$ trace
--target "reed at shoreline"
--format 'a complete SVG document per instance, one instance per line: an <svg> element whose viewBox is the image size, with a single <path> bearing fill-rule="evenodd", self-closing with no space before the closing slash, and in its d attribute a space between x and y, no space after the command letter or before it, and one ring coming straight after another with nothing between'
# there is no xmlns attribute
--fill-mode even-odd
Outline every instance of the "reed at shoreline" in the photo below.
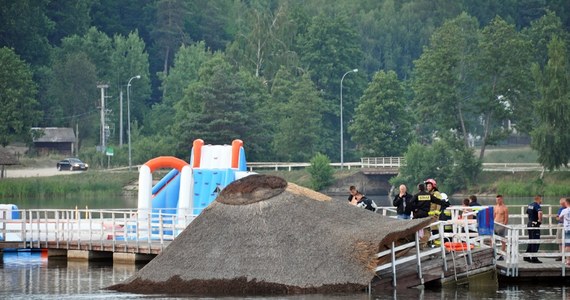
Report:
<svg viewBox="0 0 570 300"><path fill-rule="evenodd" d="M124 187L134 182L136 183L137 177L137 173L113 172L107 172L89 171L81 174L65 175L46 177L8 178L0 180L0 198L12 198L19 199L29 197L40 199L44 198L77 196L79 193L83 196L91 196L122 195Z"/></svg>

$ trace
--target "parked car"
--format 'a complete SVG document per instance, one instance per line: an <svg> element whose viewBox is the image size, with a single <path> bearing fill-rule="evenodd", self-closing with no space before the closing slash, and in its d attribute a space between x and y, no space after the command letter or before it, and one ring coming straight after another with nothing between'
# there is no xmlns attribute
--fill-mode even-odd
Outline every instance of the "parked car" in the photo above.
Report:
<svg viewBox="0 0 570 300"><path fill-rule="evenodd" d="M58 162L56 166L59 171L66 170L74 171L75 170L80 170L84 171L88 170L89 165L76 158L67 158Z"/></svg>

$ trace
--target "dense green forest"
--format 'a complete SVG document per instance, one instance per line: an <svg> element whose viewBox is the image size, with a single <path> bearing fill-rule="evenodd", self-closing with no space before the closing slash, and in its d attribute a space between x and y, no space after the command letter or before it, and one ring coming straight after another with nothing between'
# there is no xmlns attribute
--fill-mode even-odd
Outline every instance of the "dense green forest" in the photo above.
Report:
<svg viewBox="0 0 570 300"><path fill-rule="evenodd" d="M431 163L440 164L451 159L464 163L462 170L445 170L450 174L478 167L472 157L483 157L486 146L495 144L514 134L532 136L532 147L539 152L539 162L551 170L567 164L570 152L570 67L568 63L570 0L310 0L0 0L0 144L29 140L29 127L71 127L78 130L80 154L93 159L105 155L94 150L100 142L100 84L108 84L106 120L110 124L106 144L115 146L114 164L126 164L126 149L119 146L121 92L125 111L127 87L129 81L133 163L142 163L155 156L168 155L188 158L193 139L201 138L210 144L230 144L232 139L243 139L249 161L308 161L319 152L339 162L341 127L345 161L353 161L363 156L400 156L406 153L424 153L428 144L437 150ZM477 155L471 155L473 143L479 145Z"/></svg>

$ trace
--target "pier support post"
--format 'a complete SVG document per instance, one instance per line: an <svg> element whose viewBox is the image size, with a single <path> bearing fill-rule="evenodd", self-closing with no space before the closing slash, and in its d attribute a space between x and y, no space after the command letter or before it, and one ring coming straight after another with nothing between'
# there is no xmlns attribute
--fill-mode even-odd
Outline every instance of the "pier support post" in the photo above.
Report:
<svg viewBox="0 0 570 300"><path fill-rule="evenodd" d="M48 259L51 258L65 258L67 257L67 253L68 251L64 249L48 249L47 252Z"/></svg>
<svg viewBox="0 0 570 300"><path fill-rule="evenodd" d="M113 252L113 263L126 264L135 264L141 262L148 262L157 256L153 254L126 253L119 253L115 252L114 254Z"/></svg>
<svg viewBox="0 0 570 300"><path fill-rule="evenodd" d="M85 261L104 260L109 260L113 257L111 252L96 251L78 250L68 250L67 252L67 256L68 260L81 260Z"/></svg>

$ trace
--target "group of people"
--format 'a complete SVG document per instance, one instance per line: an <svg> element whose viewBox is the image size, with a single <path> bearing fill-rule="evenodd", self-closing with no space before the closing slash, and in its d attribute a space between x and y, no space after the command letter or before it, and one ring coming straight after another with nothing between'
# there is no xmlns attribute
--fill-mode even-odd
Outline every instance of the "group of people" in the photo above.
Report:
<svg viewBox="0 0 570 300"><path fill-rule="evenodd" d="M403 184L399 186L399 192L393 199L392 204L396 207L397 219L416 219L434 216L440 219L445 219L443 212L450 205L446 195L438 190L436 181L433 179L427 179L426 181L418 185L418 192L413 195L409 193L407 187ZM540 239L540 229L538 229L542 223L543 216L541 207L542 197L538 195L534 197L534 201L528 205L526 211L528 218L527 228L534 228L528 230L529 239ZM564 246L566 252L570 252L570 198L560 198L560 206L556 218L563 228L557 231L557 238L562 240L562 233L565 237L565 245L560 245L560 252ZM496 197L496 203L493 210L494 222L499 225L495 227L495 234L505 236L505 230L509 220L509 214L502 195L498 194ZM375 212L379 208L374 201L368 198L358 191L355 186L351 186L348 201L352 204ZM463 211L471 211L470 207L480 206L475 195L471 195L463 200L463 205L467 208ZM539 249L540 244L528 244L526 253L537 253ZM543 263L536 257L524 257L525 261L532 263ZM501 247L503 253L506 249L506 244L503 240ZM570 256L567 256L566 265L570 266ZM501 255L497 260L505 260ZM561 257L556 259L560 261Z"/></svg>
<svg viewBox="0 0 570 300"><path fill-rule="evenodd" d="M440 215L445 208L449 206L449 203L445 194L438 192L437 183L434 179L427 179L425 182L418 185L418 191L416 194L412 195L408 193L406 185L403 184L399 186L399 193L393 198L393 204L396 208L398 219L416 219Z"/></svg>
<svg viewBox="0 0 570 300"><path fill-rule="evenodd" d="M364 208L371 211L376 211L378 207L374 201L368 198L363 194L359 191L357 190L355 186L350 186L349 190L350 194L348 197L348 201L353 205Z"/></svg>
<svg viewBox="0 0 570 300"><path fill-rule="evenodd" d="M446 196L438 191L435 179L429 179L418 185L418 192L413 195L409 194L405 185L400 185L399 190L399 194L395 196L393 203L397 210L397 217L400 219L423 218L440 214L442 210L449 206ZM374 201L368 198L359 191L354 186L350 186L348 200L353 205L367 209L372 211L376 211L378 207Z"/></svg>

